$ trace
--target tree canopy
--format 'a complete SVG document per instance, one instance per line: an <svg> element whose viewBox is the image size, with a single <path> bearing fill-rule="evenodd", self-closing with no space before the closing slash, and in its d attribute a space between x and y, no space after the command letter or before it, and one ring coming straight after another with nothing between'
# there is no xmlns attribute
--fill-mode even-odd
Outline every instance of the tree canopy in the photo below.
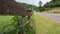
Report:
<svg viewBox="0 0 60 34"><path fill-rule="evenodd" d="M49 2L47 2L44 6L48 8L59 7L60 7L60 0L52 0Z"/></svg>

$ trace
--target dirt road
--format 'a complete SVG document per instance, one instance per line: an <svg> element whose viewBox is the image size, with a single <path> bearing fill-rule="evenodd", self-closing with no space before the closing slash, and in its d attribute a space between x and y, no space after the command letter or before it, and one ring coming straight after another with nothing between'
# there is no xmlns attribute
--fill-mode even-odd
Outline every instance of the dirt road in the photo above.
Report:
<svg viewBox="0 0 60 34"><path fill-rule="evenodd" d="M46 13L38 13L41 15L44 17L45 17L54 21L58 23L60 23L60 14L56 14Z"/></svg>

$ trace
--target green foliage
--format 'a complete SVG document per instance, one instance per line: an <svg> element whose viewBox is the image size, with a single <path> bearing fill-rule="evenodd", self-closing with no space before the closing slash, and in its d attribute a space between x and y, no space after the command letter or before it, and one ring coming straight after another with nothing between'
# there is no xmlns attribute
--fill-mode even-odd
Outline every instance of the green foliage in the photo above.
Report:
<svg viewBox="0 0 60 34"><path fill-rule="evenodd" d="M34 10L36 10L37 6L32 5L24 3L17 2L18 4L29 10L29 9Z"/></svg>
<svg viewBox="0 0 60 34"><path fill-rule="evenodd" d="M21 16L0 16L0 34L15 34L20 31L21 32L22 30L24 34L33 34L33 30L32 26L31 26L28 24L23 27L19 29L18 24L20 17ZM28 18L27 15L24 19L24 21L23 25L27 22ZM18 32L18 30L19 30L19 31Z"/></svg>
<svg viewBox="0 0 60 34"><path fill-rule="evenodd" d="M45 7L41 6L40 5L39 10L40 12L45 11Z"/></svg>
<svg viewBox="0 0 60 34"><path fill-rule="evenodd" d="M60 7L60 0L53 0L49 2L44 5L46 8L51 8L56 7Z"/></svg>
<svg viewBox="0 0 60 34"><path fill-rule="evenodd" d="M39 1L39 10L40 12L45 11L45 7L43 6L42 5L42 1Z"/></svg>

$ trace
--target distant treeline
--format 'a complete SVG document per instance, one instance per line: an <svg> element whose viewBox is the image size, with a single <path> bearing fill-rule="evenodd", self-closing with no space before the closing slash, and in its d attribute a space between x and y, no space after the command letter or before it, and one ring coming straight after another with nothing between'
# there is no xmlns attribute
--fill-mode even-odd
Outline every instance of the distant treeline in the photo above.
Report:
<svg viewBox="0 0 60 34"><path fill-rule="evenodd" d="M24 3L17 2L18 4L29 10L29 9L32 10L36 10L37 12L38 8L37 6L36 6Z"/></svg>
<svg viewBox="0 0 60 34"><path fill-rule="evenodd" d="M37 6L24 3L17 2L18 4L29 10L29 9L34 10L38 12L39 11L44 11L45 9L45 7L43 6L39 7L41 6L37 7ZM39 8L40 8L40 9L39 10Z"/></svg>
<svg viewBox="0 0 60 34"><path fill-rule="evenodd" d="M60 0L51 0L51 1L46 3L44 6L44 7L49 8L60 7Z"/></svg>
<svg viewBox="0 0 60 34"><path fill-rule="evenodd" d="M39 5L39 7L32 5L24 3L17 2L18 4L29 10L29 9L37 11L43 11L51 9L51 8L60 7L60 0L51 0L51 1L46 3L45 5L40 7Z"/></svg>

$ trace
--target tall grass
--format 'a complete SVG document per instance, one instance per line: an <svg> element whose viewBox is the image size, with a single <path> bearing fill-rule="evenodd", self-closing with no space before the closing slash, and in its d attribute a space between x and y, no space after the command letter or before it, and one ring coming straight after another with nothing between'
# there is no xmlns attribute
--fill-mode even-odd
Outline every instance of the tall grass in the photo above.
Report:
<svg viewBox="0 0 60 34"><path fill-rule="evenodd" d="M35 26L36 34L60 34L60 24L58 24L54 22L53 22L50 20L49 20L46 18L37 13L36 12L33 16L33 18L35 22L34 21L36 28Z"/></svg>

